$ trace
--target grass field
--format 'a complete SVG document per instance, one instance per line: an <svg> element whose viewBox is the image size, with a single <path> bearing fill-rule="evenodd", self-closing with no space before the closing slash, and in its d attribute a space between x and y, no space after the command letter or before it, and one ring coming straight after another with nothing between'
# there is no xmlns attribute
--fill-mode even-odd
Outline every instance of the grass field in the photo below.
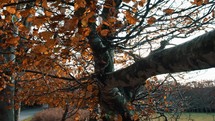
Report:
<svg viewBox="0 0 215 121"><path fill-rule="evenodd" d="M168 121L215 121L215 113L182 113L179 117L178 119L177 119L170 114L166 114L166 115L168 119ZM163 117L162 118L150 120L148 121L165 121Z"/></svg>
<svg viewBox="0 0 215 121"><path fill-rule="evenodd" d="M179 119L175 120L177 119L174 117L173 118L171 114L166 114L168 118L168 121L215 121L215 113L182 113ZM164 118L160 118L158 119L144 120L147 121L165 121ZM30 118L28 118L22 121L29 121L31 120L31 116Z"/></svg>

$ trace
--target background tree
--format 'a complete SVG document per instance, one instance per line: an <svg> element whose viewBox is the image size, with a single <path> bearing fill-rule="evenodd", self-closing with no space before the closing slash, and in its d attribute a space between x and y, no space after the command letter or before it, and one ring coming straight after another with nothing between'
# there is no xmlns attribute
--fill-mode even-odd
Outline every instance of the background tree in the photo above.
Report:
<svg viewBox="0 0 215 121"><path fill-rule="evenodd" d="M17 91L15 95L16 102L23 102L30 105L35 103L40 104L47 103L52 107L60 106L66 110L70 107L70 109L76 110L80 108L84 108L93 112L99 112L103 117L107 119L114 114L118 115L118 119L129 120L137 120L144 112L137 112L135 104L137 95L149 85L147 78L159 74L194 70L214 67L214 30L192 41L176 47L175 48L165 49L166 45L172 45L171 40L178 38L186 38L194 34L196 29L206 31L213 28L214 20L214 9L215 5L214 1L202 0L187 1L183 0L179 1L173 0L104 0L43 0L1 0L0 4L1 16L0 22L1 32L1 48L15 47L14 53L16 57L16 61L8 61L5 66L1 65L2 74L5 74L4 69L8 68L15 78ZM147 111L147 115L157 111L156 108ZM7 28L10 24L19 29L17 33L13 27ZM8 81L2 79L0 82L9 85ZM72 115L75 111L73 111L64 116ZM1 86L3 91L8 86ZM149 102L154 102L149 97ZM98 107L99 103L102 111ZM95 114L91 117L96 117ZM123 69L120 68L127 67Z"/></svg>

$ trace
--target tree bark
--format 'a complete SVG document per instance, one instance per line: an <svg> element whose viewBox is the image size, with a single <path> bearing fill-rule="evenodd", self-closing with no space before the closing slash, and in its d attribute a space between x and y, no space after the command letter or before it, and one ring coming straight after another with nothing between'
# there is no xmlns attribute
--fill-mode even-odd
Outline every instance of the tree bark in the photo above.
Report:
<svg viewBox="0 0 215 121"><path fill-rule="evenodd" d="M12 86L6 85L6 88L1 91L0 90L0 95L1 99L3 96L3 100L0 101L0 121L14 121L14 87ZM8 76L9 77L10 77L10 80L8 80L8 78L6 78L4 79L10 83L14 83L14 81L12 75L11 70L6 68L7 69L3 70L3 74ZM3 56L5 60L5 62L0 62L0 64L6 63L14 60L15 56L12 54L3 54ZM9 48L5 49L0 48L0 50L7 53L8 52L13 52L14 48L12 47L7 47ZM3 78L5 77L0 77Z"/></svg>
<svg viewBox="0 0 215 121"><path fill-rule="evenodd" d="M128 67L106 75L106 79L104 83L106 84L105 88L110 89L116 87L131 87L137 85L143 84L147 78L148 78L154 75L169 73L173 73L187 71L197 70L210 68L215 67L215 60L214 62L215 54L215 30L213 30L194 39L185 43L172 48L166 49L152 54L147 57L140 60L136 62L132 65Z"/></svg>

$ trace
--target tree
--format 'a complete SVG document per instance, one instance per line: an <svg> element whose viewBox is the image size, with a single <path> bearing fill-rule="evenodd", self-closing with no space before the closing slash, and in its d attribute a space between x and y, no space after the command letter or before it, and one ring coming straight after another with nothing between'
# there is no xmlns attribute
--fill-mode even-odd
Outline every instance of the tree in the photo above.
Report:
<svg viewBox="0 0 215 121"><path fill-rule="evenodd" d="M169 49L165 49L167 45L171 45L171 40L178 38L185 38L194 34L196 29L207 31L208 28L213 28L215 2L206 0L195 0L191 2L183 1L178 2L165 0L107 0L103 1L97 0L11 0L2 0L0 3L1 17L0 22L1 44L1 48L14 47L16 51L12 52L16 57L16 61L10 61L0 66L1 74L7 75L3 68L8 68L16 81L15 86L17 89L15 96L15 102L22 102L29 105L35 103L40 104L47 103L52 107L59 106L66 109L77 109L81 108L100 113L102 117L106 119L113 114L117 115L118 119L129 120L137 120L140 115L150 114L157 111L155 109L150 109L144 114L135 110L137 103L136 96L150 83L147 79L158 74L171 73L203 69L214 67L214 42L215 30L211 31L184 44ZM1 79L1 82L10 85L9 81ZM125 69L118 69L113 67L122 65ZM148 98L149 104L153 104L152 98ZM143 57L145 53L149 53L147 57ZM1 86L1 90L5 90L5 86ZM146 98L148 94L143 96L140 99ZM19 31L15 32L14 27ZM98 107L99 103L102 111ZM18 107L18 103L14 106ZM65 114L69 112L65 111ZM69 116L70 114L64 115Z"/></svg>

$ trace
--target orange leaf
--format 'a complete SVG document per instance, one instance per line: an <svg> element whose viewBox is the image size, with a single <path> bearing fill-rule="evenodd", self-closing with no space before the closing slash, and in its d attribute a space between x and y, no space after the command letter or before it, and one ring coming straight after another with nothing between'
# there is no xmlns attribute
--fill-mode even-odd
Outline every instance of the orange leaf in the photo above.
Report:
<svg viewBox="0 0 215 121"><path fill-rule="evenodd" d="M87 27L88 28L84 28L82 31L82 35L86 37L87 36L90 34L91 30L91 29Z"/></svg>
<svg viewBox="0 0 215 121"><path fill-rule="evenodd" d="M19 18L20 20L21 16L21 15L19 11L17 11L16 14L17 18Z"/></svg>
<svg viewBox="0 0 215 121"><path fill-rule="evenodd" d="M129 24L135 24L137 22L136 18L133 17L130 12L126 11L125 14L125 16Z"/></svg>
<svg viewBox="0 0 215 121"><path fill-rule="evenodd" d="M49 17L54 13L47 11L46 12L45 10L45 15Z"/></svg>
<svg viewBox="0 0 215 121"><path fill-rule="evenodd" d="M41 26L46 22L47 18L43 17L37 17L36 19L35 17L33 21L34 25L35 25L39 28Z"/></svg>
<svg viewBox="0 0 215 121"><path fill-rule="evenodd" d="M203 0L195 0L192 2L190 3L198 6L199 6L203 4Z"/></svg>
<svg viewBox="0 0 215 121"><path fill-rule="evenodd" d="M209 0L204 0L204 4L208 4L209 2Z"/></svg>
<svg viewBox="0 0 215 121"><path fill-rule="evenodd" d="M163 10L163 12L165 12L167 14L171 14L175 11L172 9L168 9L170 8Z"/></svg>
<svg viewBox="0 0 215 121"><path fill-rule="evenodd" d="M47 32L49 31L45 32L47 31L40 33L40 34L43 38L43 39L47 40L51 38L53 35L53 33L51 32Z"/></svg>
<svg viewBox="0 0 215 121"><path fill-rule="evenodd" d="M93 86L92 85L88 85L87 88L88 91L92 92L93 90Z"/></svg>
<svg viewBox="0 0 215 121"><path fill-rule="evenodd" d="M75 0L75 2L74 6L75 10L79 9L80 8L84 8L86 5L86 1L84 0Z"/></svg>
<svg viewBox="0 0 215 121"><path fill-rule="evenodd" d="M12 83L7 84L12 87L16 86Z"/></svg>
<svg viewBox="0 0 215 121"><path fill-rule="evenodd" d="M133 120L136 121L139 119L138 113L137 115L136 112L133 116Z"/></svg>
<svg viewBox="0 0 215 121"><path fill-rule="evenodd" d="M107 21L111 23L113 23L117 21L117 19L112 17L113 18L108 18L108 20Z"/></svg>
<svg viewBox="0 0 215 121"><path fill-rule="evenodd" d="M41 1L42 0L36 0L35 4L38 6Z"/></svg>
<svg viewBox="0 0 215 121"><path fill-rule="evenodd" d="M38 53L44 53L48 50L47 49L44 45L39 45L35 47L34 50Z"/></svg>
<svg viewBox="0 0 215 121"><path fill-rule="evenodd" d="M110 31L111 30L106 29L102 29L104 30L101 30L100 34L103 36L107 36Z"/></svg>
<svg viewBox="0 0 215 121"><path fill-rule="evenodd" d="M80 20L76 17L71 18L73 19L65 20L64 29L69 30L69 31L74 30L77 26L79 21Z"/></svg>
<svg viewBox="0 0 215 121"><path fill-rule="evenodd" d="M123 2L128 3L132 0L123 0Z"/></svg>
<svg viewBox="0 0 215 121"><path fill-rule="evenodd" d="M215 15L215 9L212 13L212 16L214 19Z"/></svg>
<svg viewBox="0 0 215 121"><path fill-rule="evenodd" d="M122 117L119 113L117 116L117 121L123 121Z"/></svg>
<svg viewBox="0 0 215 121"><path fill-rule="evenodd" d="M47 4L47 0L42 0L42 7L44 8L48 8Z"/></svg>
<svg viewBox="0 0 215 121"><path fill-rule="evenodd" d="M0 91L1 91L5 88L0 87Z"/></svg>
<svg viewBox="0 0 215 121"><path fill-rule="evenodd" d="M87 27L88 25L88 20L90 20L86 17L87 18L83 18L81 21L82 25L82 27Z"/></svg>
<svg viewBox="0 0 215 121"><path fill-rule="evenodd" d="M10 6L5 9L11 14L15 14L16 12L16 8L14 7L10 7Z"/></svg>
<svg viewBox="0 0 215 121"><path fill-rule="evenodd" d="M168 97L164 96L164 100L166 100L166 98Z"/></svg>
<svg viewBox="0 0 215 121"><path fill-rule="evenodd" d="M143 7L146 1L147 0L142 0L138 2L139 6Z"/></svg>
<svg viewBox="0 0 215 121"><path fill-rule="evenodd" d="M11 38L10 38L5 42L10 45L17 46L20 39L20 37L13 37Z"/></svg>
<svg viewBox="0 0 215 121"><path fill-rule="evenodd" d="M151 25L156 22L156 18L154 17L150 17L147 22L149 22L147 23Z"/></svg>

